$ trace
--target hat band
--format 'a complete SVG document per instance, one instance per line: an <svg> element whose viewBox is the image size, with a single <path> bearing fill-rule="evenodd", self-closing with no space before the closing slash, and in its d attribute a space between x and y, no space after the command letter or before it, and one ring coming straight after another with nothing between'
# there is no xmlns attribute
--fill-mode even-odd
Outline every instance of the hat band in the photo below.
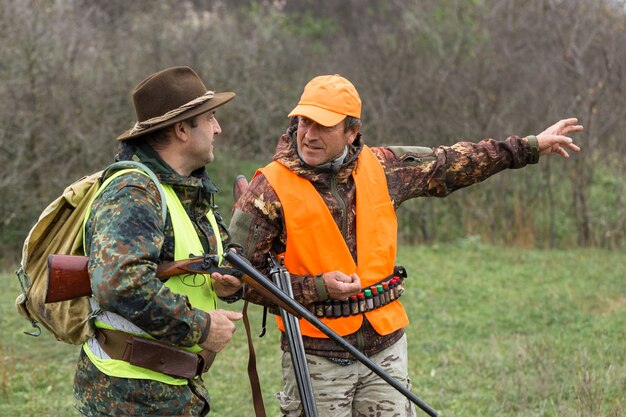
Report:
<svg viewBox="0 0 626 417"><path fill-rule="evenodd" d="M215 93L212 91L207 91L205 94L175 109L169 111L163 115L159 116L140 122L136 122L129 134L132 135L141 132L158 124L168 120L188 110L213 98Z"/></svg>

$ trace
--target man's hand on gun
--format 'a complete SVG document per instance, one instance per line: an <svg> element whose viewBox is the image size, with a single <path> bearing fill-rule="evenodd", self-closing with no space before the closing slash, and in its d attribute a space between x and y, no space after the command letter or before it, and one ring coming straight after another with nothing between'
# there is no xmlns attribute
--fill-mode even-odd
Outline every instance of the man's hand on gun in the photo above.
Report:
<svg viewBox="0 0 626 417"><path fill-rule="evenodd" d="M241 288L243 284L242 280L232 275L226 274L222 274L218 272L213 272L211 275L213 287L216 293L220 297L227 297L231 296L237 292Z"/></svg>
<svg viewBox="0 0 626 417"><path fill-rule="evenodd" d="M361 289L360 279L357 274L354 273L349 276L339 271L334 271L325 273L322 276L324 282L329 296L331 299L340 300L348 299L350 296L358 294Z"/></svg>

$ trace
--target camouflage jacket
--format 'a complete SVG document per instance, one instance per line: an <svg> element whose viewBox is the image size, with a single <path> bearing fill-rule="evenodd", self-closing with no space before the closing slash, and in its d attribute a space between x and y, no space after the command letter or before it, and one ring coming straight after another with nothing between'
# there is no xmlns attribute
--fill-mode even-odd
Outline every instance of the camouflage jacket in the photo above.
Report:
<svg viewBox="0 0 626 417"><path fill-rule="evenodd" d="M477 183L502 170L519 168L538 160L538 149L535 137L523 138L512 136L504 141L487 139L477 143L461 142L451 146L441 146L437 148L409 147L373 147L373 151L384 168L389 194L396 210L405 200L418 197L443 197L458 189ZM310 181L324 200L337 224L356 263L356 241L355 186L351 175L356 165L357 157L363 146L363 139L360 132L338 172L307 166L297 154L295 137L297 126L292 126L280 139L273 159ZM281 204L276 193L261 173L253 181L237 203L230 226L232 239L243 246L246 255L253 265L263 272L268 272L266 255L270 250L280 254L285 251L286 232ZM363 327L354 334L346 336L346 340L368 355L372 355L391 345L403 335L403 329L383 337L377 334L365 319ZM294 296L304 307L329 298L320 276L292 276ZM331 340L304 337L305 347L308 353L331 357L348 358L348 354ZM249 289L245 298L255 303L267 304L258 294ZM283 336L283 350L288 348Z"/></svg>
<svg viewBox="0 0 626 417"><path fill-rule="evenodd" d="M190 307L186 297L170 292L155 275L156 265L174 260L174 235L169 213L164 226L161 214L162 201L156 185L146 176L138 173L130 173L114 179L95 201L86 226L86 252L90 257L90 272L94 294L102 309L119 314L159 340L180 346L192 346L203 341L208 334L210 319L209 314ZM141 161L151 169L163 184L171 185L193 223L205 250L216 253L216 241L214 233L205 214L213 203L213 194L219 190L212 182L204 168L198 170L188 177L181 176L174 171L147 145L131 145L122 143L117 159ZM229 239L226 226L220 216L216 213L222 239L226 244Z"/></svg>

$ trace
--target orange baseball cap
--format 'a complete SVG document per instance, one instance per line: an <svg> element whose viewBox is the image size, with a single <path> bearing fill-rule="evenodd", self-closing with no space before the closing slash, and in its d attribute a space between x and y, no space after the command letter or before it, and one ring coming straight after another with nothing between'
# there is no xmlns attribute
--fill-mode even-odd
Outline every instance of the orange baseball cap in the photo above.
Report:
<svg viewBox="0 0 626 417"><path fill-rule="evenodd" d="M298 105L289 113L288 117L297 116L303 116L308 118L323 126L333 126L339 123L347 116L351 116L360 119L361 111L361 99L356 89L352 83L338 74L314 77L305 87Z"/></svg>

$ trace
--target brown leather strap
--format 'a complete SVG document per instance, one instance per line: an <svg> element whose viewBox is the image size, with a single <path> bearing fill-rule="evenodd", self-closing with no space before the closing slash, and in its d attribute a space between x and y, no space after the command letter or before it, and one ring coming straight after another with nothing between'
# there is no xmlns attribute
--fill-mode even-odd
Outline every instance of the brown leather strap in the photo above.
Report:
<svg viewBox="0 0 626 417"><path fill-rule="evenodd" d="M212 352L203 351L199 354L192 353L164 343L153 340L137 337L121 331L106 329L97 329L96 337L103 350L113 359L125 361L131 364L179 378L191 379L207 371L214 359L216 354Z"/></svg>
<svg viewBox="0 0 626 417"><path fill-rule="evenodd" d="M96 338L100 346L112 359L128 361L130 356L127 342L130 335L124 332L105 329L96 329Z"/></svg>
<svg viewBox="0 0 626 417"><path fill-rule="evenodd" d="M213 363L216 357L217 353L215 352L203 350L198 353L199 359L200 357L200 362L198 368L200 370L200 374L206 373L209 369Z"/></svg>
<svg viewBox="0 0 626 417"><path fill-rule="evenodd" d="M258 375L256 367L256 355L253 346L249 320L247 313L248 301L245 301L242 313L248 341L249 354L248 369L248 373L252 392L253 402L256 417L266 417L261 389Z"/></svg>
<svg viewBox="0 0 626 417"><path fill-rule="evenodd" d="M133 336L121 331L105 329L97 329L96 337L103 350L113 359L122 360L149 369L164 373L172 376L190 379L208 370L215 358L216 354L208 351L203 351L196 355L159 342ZM249 301L245 301L242 313L248 341L249 354L248 371L256 417L266 417L263 399L256 364L256 356L252 340L250 324L247 312Z"/></svg>

